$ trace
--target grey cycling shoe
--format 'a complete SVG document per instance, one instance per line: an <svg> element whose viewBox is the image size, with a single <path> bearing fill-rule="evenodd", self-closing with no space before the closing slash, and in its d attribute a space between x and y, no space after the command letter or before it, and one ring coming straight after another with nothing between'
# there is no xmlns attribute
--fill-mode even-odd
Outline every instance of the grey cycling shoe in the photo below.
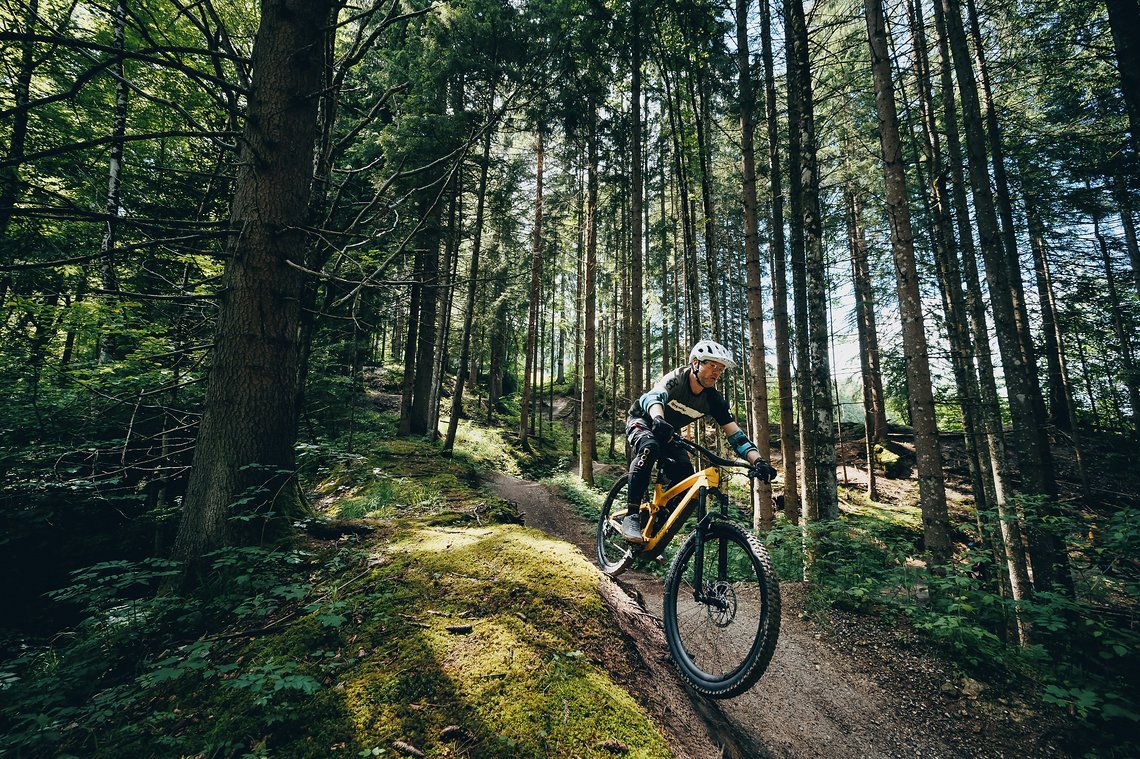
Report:
<svg viewBox="0 0 1140 759"><path fill-rule="evenodd" d="M625 517L622 522L622 537L627 541L639 543L644 542L642 523L639 513L636 512Z"/></svg>

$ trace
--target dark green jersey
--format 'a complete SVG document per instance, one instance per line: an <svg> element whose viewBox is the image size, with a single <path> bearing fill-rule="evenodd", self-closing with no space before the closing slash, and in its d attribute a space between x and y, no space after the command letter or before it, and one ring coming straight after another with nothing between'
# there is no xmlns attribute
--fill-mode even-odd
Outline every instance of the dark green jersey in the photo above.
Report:
<svg viewBox="0 0 1140 759"><path fill-rule="evenodd" d="M651 421L647 410L655 403L661 403L665 410L665 420L678 430L703 417L710 417L721 426L733 421L728 405L717 389L708 387L698 394L692 391L690 377L693 372L691 365L686 365L666 374L656 382L654 386L633 403L629 410L630 422L639 419L648 425Z"/></svg>

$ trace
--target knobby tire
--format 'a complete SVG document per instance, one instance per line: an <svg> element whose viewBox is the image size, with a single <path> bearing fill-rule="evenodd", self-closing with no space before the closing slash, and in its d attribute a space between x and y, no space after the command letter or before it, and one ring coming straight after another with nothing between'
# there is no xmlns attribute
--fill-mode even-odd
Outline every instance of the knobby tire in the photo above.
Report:
<svg viewBox="0 0 1140 759"><path fill-rule="evenodd" d="M663 611L665 634L672 655L684 677L695 690L711 698L731 698L748 690L764 672L772 657L778 637L780 618L779 587L768 552L756 537L732 523L716 520L707 526L704 538L704 590L713 603L696 601L693 584L698 536L695 532L688 537L673 560L666 580Z"/></svg>

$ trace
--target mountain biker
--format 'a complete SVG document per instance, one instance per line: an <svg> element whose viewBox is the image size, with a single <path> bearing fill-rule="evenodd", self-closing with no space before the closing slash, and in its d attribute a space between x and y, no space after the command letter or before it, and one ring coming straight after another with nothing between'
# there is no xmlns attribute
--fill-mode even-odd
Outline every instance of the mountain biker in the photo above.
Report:
<svg viewBox="0 0 1140 759"><path fill-rule="evenodd" d="M695 473L686 452L671 441L676 431L703 417L710 417L719 424L736 454L752 463L750 475L768 479L777 472L760 455L755 445L735 421L724 398L714 386L724 371L735 368L736 364L729 350L717 342L703 338L693 346L689 354L689 363L663 376L644 394L631 405L625 433L633 452L627 488L628 510L622 524L622 537L631 542L644 542L643 531L649 516L648 507L643 503L653 464L657 462L672 483L676 483Z"/></svg>

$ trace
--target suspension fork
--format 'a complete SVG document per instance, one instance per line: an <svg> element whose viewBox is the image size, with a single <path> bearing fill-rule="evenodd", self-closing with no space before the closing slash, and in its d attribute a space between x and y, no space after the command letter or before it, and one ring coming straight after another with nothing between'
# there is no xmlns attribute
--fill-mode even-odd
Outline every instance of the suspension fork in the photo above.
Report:
<svg viewBox="0 0 1140 759"><path fill-rule="evenodd" d="M707 604L721 610L726 606L724 599L705 592L705 535L716 514L708 511L708 488L702 487L698 492L697 507L697 546L693 553L693 599L699 603ZM717 555L717 580L723 579L728 576L728 550L726 542L723 540L718 542L716 549ZM720 511L724 511L725 505L723 502L720 506Z"/></svg>

